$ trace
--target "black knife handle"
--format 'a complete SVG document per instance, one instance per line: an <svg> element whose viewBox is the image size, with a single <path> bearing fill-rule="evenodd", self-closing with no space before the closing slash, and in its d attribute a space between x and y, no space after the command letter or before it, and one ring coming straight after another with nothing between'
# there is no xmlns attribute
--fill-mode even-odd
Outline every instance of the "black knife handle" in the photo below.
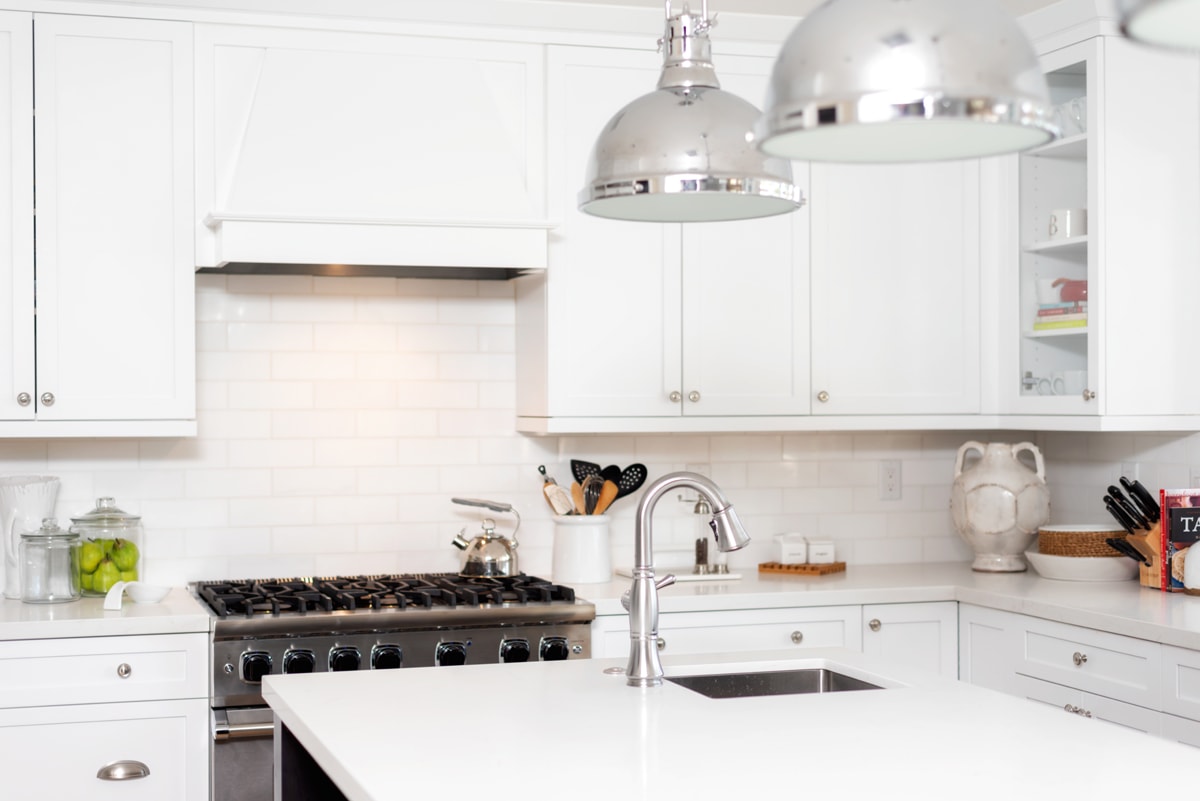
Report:
<svg viewBox="0 0 1200 801"><path fill-rule="evenodd" d="M1138 501L1147 517L1153 522L1158 522L1162 516L1158 500L1137 480L1130 481L1124 477L1120 477L1121 484L1127 488L1132 496Z"/></svg>
<svg viewBox="0 0 1200 801"><path fill-rule="evenodd" d="M1105 496L1106 499L1105 504L1107 509L1114 518L1130 535L1135 535L1134 524L1113 500L1109 496Z"/></svg>
<svg viewBox="0 0 1200 801"><path fill-rule="evenodd" d="M1138 506L1128 500L1120 491L1116 486L1109 486L1108 488L1110 495L1105 497L1106 501L1111 499L1127 516L1132 521L1141 529L1150 530L1151 526L1150 522L1147 518L1140 510Z"/></svg>
<svg viewBox="0 0 1200 801"><path fill-rule="evenodd" d="M1118 538L1107 538L1106 543L1115 550L1128 557L1134 559L1140 563L1150 565L1150 560L1146 559L1140 552L1126 541Z"/></svg>

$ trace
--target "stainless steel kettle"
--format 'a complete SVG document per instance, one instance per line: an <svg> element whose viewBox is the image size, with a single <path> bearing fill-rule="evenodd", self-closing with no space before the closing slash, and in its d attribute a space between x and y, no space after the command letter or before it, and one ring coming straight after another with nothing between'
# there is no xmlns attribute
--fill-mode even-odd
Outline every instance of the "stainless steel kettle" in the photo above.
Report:
<svg viewBox="0 0 1200 801"><path fill-rule="evenodd" d="M512 539L495 533L495 521L486 517L482 522L482 533L467 541L464 528L454 538L451 543L462 551L460 575L469 577L480 576L512 576L519 575L516 532L520 524L520 516L510 504L474 499L452 498L452 502L462 505L484 508L492 511L513 514L516 518Z"/></svg>

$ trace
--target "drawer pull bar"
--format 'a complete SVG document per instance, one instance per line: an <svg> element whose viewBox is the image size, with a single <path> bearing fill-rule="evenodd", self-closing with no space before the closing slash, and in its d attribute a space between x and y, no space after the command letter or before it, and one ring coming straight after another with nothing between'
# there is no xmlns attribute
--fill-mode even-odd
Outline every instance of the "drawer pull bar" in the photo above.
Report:
<svg viewBox="0 0 1200 801"><path fill-rule="evenodd" d="M1078 715L1087 718L1092 718L1092 713L1089 711L1080 707L1075 706L1071 704L1066 704L1063 709L1070 713Z"/></svg>
<svg viewBox="0 0 1200 801"><path fill-rule="evenodd" d="M98 779L109 781L119 781L139 779L150 776L150 770L146 764L136 760L118 760L105 765L99 769L96 775Z"/></svg>
<svg viewBox="0 0 1200 801"><path fill-rule="evenodd" d="M1075 652L1072 657L1072 660L1075 666L1080 666L1084 664L1088 661L1087 655L1079 652Z"/></svg>

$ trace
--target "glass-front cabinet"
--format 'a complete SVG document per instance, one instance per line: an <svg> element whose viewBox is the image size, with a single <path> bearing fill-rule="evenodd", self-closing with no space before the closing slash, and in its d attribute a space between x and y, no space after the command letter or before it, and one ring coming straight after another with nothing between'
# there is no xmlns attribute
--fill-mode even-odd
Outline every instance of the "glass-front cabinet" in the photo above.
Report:
<svg viewBox="0 0 1200 801"><path fill-rule="evenodd" d="M1095 103L1089 103L1097 45L1091 42L1055 52L1043 60L1050 89L1053 115L1064 133L1059 140L1019 155L1018 174L1019 277L1016 297L1019 338L1017 370L1009 372L1006 379L1019 396L1020 412L1035 414L1097 414L1095 382L1099 376L1096 330L1101 313L1095 298L1102 289L1095 279L1096 248L1103 211L1098 198L1094 155L1102 137L1094 134Z"/></svg>

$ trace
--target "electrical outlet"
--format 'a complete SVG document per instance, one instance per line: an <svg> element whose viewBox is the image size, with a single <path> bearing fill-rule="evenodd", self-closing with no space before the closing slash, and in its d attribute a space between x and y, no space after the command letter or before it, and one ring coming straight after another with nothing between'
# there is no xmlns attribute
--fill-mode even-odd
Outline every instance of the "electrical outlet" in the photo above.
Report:
<svg viewBox="0 0 1200 801"><path fill-rule="evenodd" d="M879 464L879 500L900 500L902 491L901 472L901 462L897 460L882 460Z"/></svg>
<svg viewBox="0 0 1200 801"><path fill-rule="evenodd" d="M1139 466L1138 462L1124 461L1121 464L1121 475L1133 480L1137 480L1139 477Z"/></svg>

